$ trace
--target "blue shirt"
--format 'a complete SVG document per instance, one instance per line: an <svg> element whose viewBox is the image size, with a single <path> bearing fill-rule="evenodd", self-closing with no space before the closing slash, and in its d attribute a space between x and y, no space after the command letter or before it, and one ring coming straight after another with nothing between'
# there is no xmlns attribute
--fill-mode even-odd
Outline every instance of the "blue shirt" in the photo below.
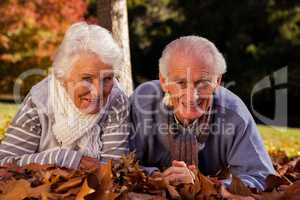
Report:
<svg viewBox="0 0 300 200"><path fill-rule="evenodd" d="M198 152L199 168L204 175L214 175L219 171L228 167L232 174L240 178L247 186L263 190L265 186L265 180L268 175L275 173L272 163L264 147L264 145L257 128L254 120L247 108L240 98L225 88L220 86L216 90L214 94L213 107L213 117L210 125L209 134L202 149ZM164 94L160 86L159 81L155 80L140 85L134 92L130 98L132 130L130 142L131 150L135 150L140 164L146 167L155 167L163 169L170 165L170 149L165 140L166 135L164 131L167 115L162 102ZM229 178L224 184L229 184Z"/></svg>

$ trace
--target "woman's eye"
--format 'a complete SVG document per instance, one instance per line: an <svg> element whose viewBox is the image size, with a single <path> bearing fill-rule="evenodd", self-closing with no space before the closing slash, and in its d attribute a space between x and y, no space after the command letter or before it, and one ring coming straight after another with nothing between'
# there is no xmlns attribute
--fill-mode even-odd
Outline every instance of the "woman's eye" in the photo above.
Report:
<svg viewBox="0 0 300 200"><path fill-rule="evenodd" d="M104 83L106 83L112 80L114 78L110 77L105 77L103 80Z"/></svg>

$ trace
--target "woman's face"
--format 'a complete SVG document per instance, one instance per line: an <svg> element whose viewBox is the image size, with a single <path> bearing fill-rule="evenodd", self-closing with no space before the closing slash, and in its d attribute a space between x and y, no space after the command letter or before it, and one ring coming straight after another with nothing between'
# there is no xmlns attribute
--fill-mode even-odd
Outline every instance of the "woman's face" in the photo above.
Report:
<svg viewBox="0 0 300 200"><path fill-rule="evenodd" d="M102 62L99 57L94 54L82 54L75 62L72 68L67 77L64 81L64 85L67 91L74 103L77 108L82 112L88 114L94 114L99 112L100 108L105 104L113 86L113 79L114 75L113 72L112 67Z"/></svg>
<svg viewBox="0 0 300 200"><path fill-rule="evenodd" d="M171 102L175 113L177 118L183 123L189 123L194 120L202 116L208 109L211 104L212 100L212 95L215 89L219 84L219 80L217 75L208 67L196 58L192 56L185 57L178 55L174 55L169 59L168 74L168 78L167 80L162 77L161 76L160 80L163 86L164 91L169 93L171 96Z"/></svg>

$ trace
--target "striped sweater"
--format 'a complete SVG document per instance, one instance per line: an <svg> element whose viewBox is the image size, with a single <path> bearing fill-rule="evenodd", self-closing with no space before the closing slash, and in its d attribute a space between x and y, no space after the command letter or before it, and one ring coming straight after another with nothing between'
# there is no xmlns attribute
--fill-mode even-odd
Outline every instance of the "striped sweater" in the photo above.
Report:
<svg viewBox="0 0 300 200"><path fill-rule="evenodd" d="M82 155L83 154L75 149L69 149L61 148L51 130L51 127L53 122L51 113L49 107L47 107L48 89L49 77L34 86L23 102L21 107L12 121L10 126L6 130L5 136L0 145L0 165L14 162L21 166L31 163L46 164L53 164L58 166L77 169L79 165ZM101 128L101 139L102 143L101 158L100 162L105 162L111 159L119 159L124 154L128 153L128 142L129 134L128 117L129 113L128 108L128 101L127 97L117 85L116 83L112 90L111 99L103 117L98 121Z"/></svg>

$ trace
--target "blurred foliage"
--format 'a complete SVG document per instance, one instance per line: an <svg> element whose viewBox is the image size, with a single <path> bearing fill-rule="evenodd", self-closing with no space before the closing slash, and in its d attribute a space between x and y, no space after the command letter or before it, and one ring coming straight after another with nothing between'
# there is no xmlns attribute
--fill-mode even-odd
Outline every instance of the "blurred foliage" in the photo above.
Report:
<svg viewBox="0 0 300 200"><path fill-rule="evenodd" d="M8 103L4 103L0 102L0 141L3 138L4 134L5 131L15 114L16 114L18 107L16 104Z"/></svg>
<svg viewBox="0 0 300 200"><path fill-rule="evenodd" d="M191 0L127 0L128 8L132 68L135 86L145 81L158 78L158 61L162 51L166 44L180 36L193 34L205 37L215 43L227 60L228 70L224 77L225 84L234 81L230 89L243 99L249 107L251 90L258 81L280 68L288 66L289 108L289 119L294 125L299 123L299 115L294 108L300 100L300 85L299 81L300 73L299 67L300 63L300 0L263 0L257 1L251 0L231 1L205 0L201 1ZM51 64L51 57L62 38L66 28L73 22L84 18L96 22L95 18L97 13L96 0L34 0L30 1L18 0L5 0L0 2L0 12L2 16L0 20L0 93L11 93L15 78L27 69L38 68L47 69ZM268 113L262 113L271 117L274 111L274 97L276 88L270 91L264 91L255 96L256 108ZM35 80L25 82L27 90L39 77L30 77Z"/></svg>
<svg viewBox="0 0 300 200"><path fill-rule="evenodd" d="M1 89L1 93L11 93L15 79L23 72L29 69L38 68L47 69L51 64L51 59L58 45L61 41L66 28L72 23L81 19L86 11L86 2L83 0L34 0L30 1L18 0L8 0L0 2L0 11L1 15L0 22L0 71L1 79L0 83ZM26 81L24 86L27 90L31 87L33 83L40 79L35 76Z"/></svg>
<svg viewBox="0 0 300 200"><path fill-rule="evenodd" d="M262 125L258 125L258 128L262 136L265 146L268 151L274 151L272 152L279 151L284 151L290 157L298 155L300 155L300 129L298 128L286 128L274 127Z"/></svg>
<svg viewBox="0 0 300 200"><path fill-rule="evenodd" d="M244 0L238 2L226 1L221 4L216 0L207 0L203 1L189 0L184 1L172 0L128 0L130 29L133 58L133 62L137 63L136 68L144 69L146 64L150 69L157 68L158 59L164 46L172 40L180 36L185 35L194 34L206 37L215 43L224 54L227 59L229 72L227 77L231 80L248 79L253 83L256 80L248 74L260 73L261 74L268 74L278 68L288 65L290 70L295 70L295 67L300 63L298 54L300 46L300 2L297 0L264 0L260 1ZM136 51L142 52L143 58L136 55ZM143 73L137 69L137 73L145 76L148 73ZM243 76L236 77L237 73ZM248 81L243 81L246 85Z"/></svg>
<svg viewBox="0 0 300 200"><path fill-rule="evenodd" d="M300 50L300 0L267 0L255 1L251 0L233 1L226 0L221 3L217 0L206 0L202 1L190 0L181 1L177 0L128 0L129 20L133 71L136 85L147 80L158 78L158 61L164 46L174 39L184 35L199 35L207 38L216 44L227 60L228 70L224 77L225 84L233 80L235 84L229 88L240 96L248 106L250 103L250 96L253 86L260 80L280 68L288 66L289 108L289 120L299 125L299 115L293 108L300 99L300 86L299 82L300 72L300 58L299 54ZM271 116L274 111L275 88L274 90L260 93L254 97L257 103L256 107L261 108L262 112L267 110L267 114Z"/></svg>

